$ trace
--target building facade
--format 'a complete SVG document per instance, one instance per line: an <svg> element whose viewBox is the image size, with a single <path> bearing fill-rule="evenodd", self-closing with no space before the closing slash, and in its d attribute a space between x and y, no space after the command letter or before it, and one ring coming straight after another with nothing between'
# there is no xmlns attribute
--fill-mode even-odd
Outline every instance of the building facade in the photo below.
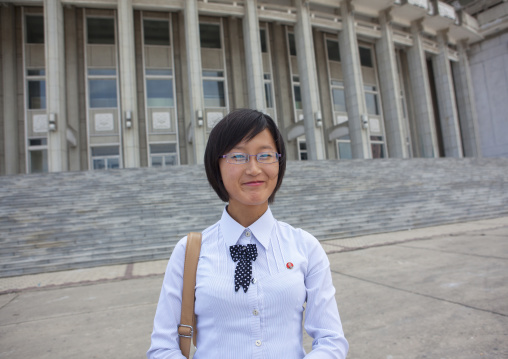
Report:
<svg viewBox="0 0 508 359"><path fill-rule="evenodd" d="M289 160L354 159L481 156L477 113L468 52L469 45L483 40L477 19L443 2L430 0L282 0L274 1L186 0L46 0L42 1L4 1L1 7L0 174L90 170L202 163L207 137L217 120L236 108L250 107L263 111L273 117L285 138Z"/></svg>

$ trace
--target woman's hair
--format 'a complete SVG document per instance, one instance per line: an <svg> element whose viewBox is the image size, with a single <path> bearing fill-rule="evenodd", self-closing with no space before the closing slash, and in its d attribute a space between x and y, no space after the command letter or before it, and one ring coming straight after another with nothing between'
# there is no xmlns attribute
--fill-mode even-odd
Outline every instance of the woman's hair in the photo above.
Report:
<svg viewBox="0 0 508 359"><path fill-rule="evenodd" d="M222 180L219 164L220 156L225 155L239 143L244 140L249 141L265 129L268 129L274 140L277 151L281 156L278 163L279 167L278 178L276 186L268 200L269 204L273 202L275 195L282 183L286 166L286 158L285 147L282 136L275 123L271 117L258 111L250 109L239 109L229 113L219 122L215 126L210 133L205 152L204 159L205 168L208 180L211 186L222 201L229 202L229 197Z"/></svg>

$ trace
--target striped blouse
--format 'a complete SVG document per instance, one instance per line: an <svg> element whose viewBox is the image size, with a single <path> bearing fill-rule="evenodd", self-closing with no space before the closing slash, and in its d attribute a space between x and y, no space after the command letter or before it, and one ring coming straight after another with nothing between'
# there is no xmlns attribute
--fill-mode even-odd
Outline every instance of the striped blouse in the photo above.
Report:
<svg viewBox="0 0 508 359"><path fill-rule="evenodd" d="M251 226L245 228L231 218L225 208L221 220L204 231L196 278L196 296L195 311L197 318L197 348L194 359L227 358L235 359L252 358L276 359L314 358L329 359L345 358L348 350L348 343L344 336L335 298L335 290L332 281L328 258L318 241L309 233L275 220L270 209ZM180 352L177 328L180 320L183 270L186 242L185 236L176 246L168 263L155 316L150 348L147 354L148 359L163 358L184 358ZM236 264L231 258L229 247L235 244L257 244L258 257L252 264L252 280L246 293L242 289L235 291L234 277ZM302 343L302 321L305 309L305 330L313 338L312 351L306 355Z"/></svg>

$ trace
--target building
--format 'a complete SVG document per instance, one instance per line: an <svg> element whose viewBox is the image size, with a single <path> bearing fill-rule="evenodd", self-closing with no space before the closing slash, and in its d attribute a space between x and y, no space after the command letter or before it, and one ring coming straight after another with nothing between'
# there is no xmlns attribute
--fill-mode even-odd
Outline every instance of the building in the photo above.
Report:
<svg viewBox="0 0 508 359"><path fill-rule="evenodd" d="M256 0L233 1L229 0L14 0L1 2L1 7L0 174L178 165L202 163L208 133L218 119L235 108L248 107L262 110L274 118L287 142L288 160L350 159L481 156L477 108L468 50L486 40L478 20L463 10L438 0ZM491 37L502 36L504 29L498 27ZM506 10L507 2L497 1L496 5Z"/></svg>

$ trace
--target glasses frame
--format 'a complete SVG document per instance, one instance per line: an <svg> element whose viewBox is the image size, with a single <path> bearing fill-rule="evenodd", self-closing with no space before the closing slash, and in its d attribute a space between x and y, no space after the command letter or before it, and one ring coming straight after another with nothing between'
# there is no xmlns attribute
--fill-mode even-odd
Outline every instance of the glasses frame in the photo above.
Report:
<svg viewBox="0 0 508 359"><path fill-rule="evenodd" d="M257 154L252 155L246 154L248 153L235 152L229 153L218 157L221 158L225 158L227 163L232 164L239 165L248 163L250 161L250 157L256 157L257 162L263 164L270 164L277 163L279 162L282 155L274 151L269 151L265 152L261 152ZM246 161L244 162L229 162L227 157L234 154L244 155L246 157ZM271 154L275 154L275 161L271 162L265 162L259 161L260 155L267 154L267 153Z"/></svg>

